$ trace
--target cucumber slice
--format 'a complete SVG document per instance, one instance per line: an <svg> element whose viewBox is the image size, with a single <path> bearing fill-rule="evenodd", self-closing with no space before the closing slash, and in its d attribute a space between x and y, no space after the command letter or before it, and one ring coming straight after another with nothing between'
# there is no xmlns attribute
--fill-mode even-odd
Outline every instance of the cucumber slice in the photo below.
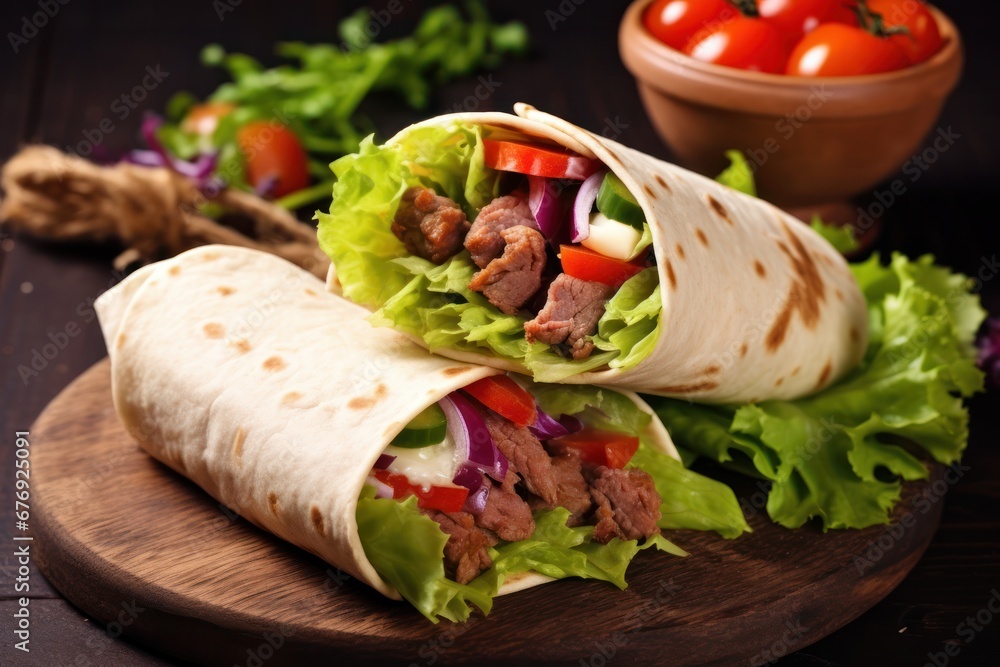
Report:
<svg viewBox="0 0 1000 667"><path fill-rule="evenodd" d="M596 202L598 210L609 218L636 227L641 231L645 218L641 208L635 198L619 178L609 171L603 180L598 193Z"/></svg>
<svg viewBox="0 0 1000 667"><path fill-rule="evenodd" d="M415 417L407 425L390 443L395 446L405 448L418 448L441 443L445 438L447 431L447 420L444 412L438 404L434 402Z"/></svg>

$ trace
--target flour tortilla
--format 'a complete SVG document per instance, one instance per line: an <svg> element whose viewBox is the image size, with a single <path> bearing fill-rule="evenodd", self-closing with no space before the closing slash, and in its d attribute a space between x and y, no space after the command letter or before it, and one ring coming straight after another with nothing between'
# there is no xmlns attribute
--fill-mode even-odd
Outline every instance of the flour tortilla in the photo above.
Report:
<svg viewBox="0 0 1000 667"><path fill-rule="evenodd" d="M313 553L391 598L400 599L397 591L381 579L367 559L359 539L356 517L357 500L370 470L388 443L420 411L453 391L500 370L435 357L392 330L372 328L365 320L367 311L325 291L321 280L285 260L254 250L230 246L206 246L142 269L97 300L96 307L111 360L114 404L123 423L149 454L201 486L205 491L258 526ZM662 423L655 416L646 434L651 445L677 459L677 453ZM508 579L500 593L523 589L551 579L532 573ZM649 414L650 407L631 392L622 392Z"/></svg>
<svg viewBox="0 0 1000 667"><path fill-rule="evenodd" d="M662 298L661 327L657 344L649 356L633 368L587 372L566 378L563 383L599 384L653 394L713 403L752 402L769 399L793 399L824 389L859 363L867 346L868 323L866 302L843 257L806 224L764 201L742 194L707 178L629 148L523 104L517 104L515 116L498 112L454 114L433 118L401 131L386 143L399 143L413 128L464 123L501 128L550 141L588 157L600 159L635 195L651 226ZM432 351L451 358L526 373L521 364L493 356L443 348ZM339 292L335 269L330 270L328 289Z"/></svg>

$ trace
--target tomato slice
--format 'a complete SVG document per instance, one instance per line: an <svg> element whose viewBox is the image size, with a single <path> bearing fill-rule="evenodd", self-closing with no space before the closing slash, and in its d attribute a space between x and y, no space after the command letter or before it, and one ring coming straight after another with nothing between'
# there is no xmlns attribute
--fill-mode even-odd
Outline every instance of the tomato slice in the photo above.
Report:
<svg viewBox="0 0 1000 667"><path fill-rule="evenodd" d="M508 419L519 426L534 424L537 418L537 410L534 398L531 394L506 375L500 375L485 378L477 381L465 387L465 391L475 398L481 403L498 414Z"/></svg>
<svg viewBox="0 0 1000 667"><path fill-rule="evenodd" d="M587 427L581 431L550 440L547 445L556 451L571 451L579 455L582 461L594 465L602 465L612 468L622 469L637 451L639 444L639 438L616 432L599 430Z"/></svg>
<svg viewBox="0 0 1000 667"><path fill-rule="evenodd" d="M411 484L406 476L383 469L373 470L373 476L382 483L387 485L393 489L393 498L398 500L416 494L418 507L439 510L445 512L456 512L461 510L468 495L468 489L463 487L438 486L432 485L427 491L419 485Z"/></svg>
<svg viewBox="0 0 1000 667"><path fill-rule="evenodd" d="M592 160L568 151L520 142L483 139L485 166L502 171L507 171L536 176L561 179L584 180L603 167L598 160Z"/></svg>
<svg viewBox="0 0 1000 667"><path fill-rule="evenodd" d="M569 275L583 280L599 282L612 287L619 287L626 281L640 272L645 268L645 258L641 257L631 261L624 261L602 255L582 246L570 245L560 245L560 258L564 272Z"/></svg>
<svg viewBox="0 0 1000 667"><path fill-rule="evenodd" d="M240 128L237 134L237 141L246 162L247 181L255 188L274 180L274 185L269 194L276 198L305 188L309 183L307 156L295 134L286 127L278 123L260 120L251 122Z"/></svg>

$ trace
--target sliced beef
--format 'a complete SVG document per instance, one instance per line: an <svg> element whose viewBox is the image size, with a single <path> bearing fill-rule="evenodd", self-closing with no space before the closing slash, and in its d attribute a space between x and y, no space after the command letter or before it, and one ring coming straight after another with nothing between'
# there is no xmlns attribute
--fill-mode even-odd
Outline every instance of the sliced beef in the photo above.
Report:
<svg viewBox="0 0 1000 667"><path fill-rule="evenodd" d="M515 314L539 290L546 259L546 241L541 233L529 227L519 225L504 230L499 234L505 244L501 256L489 262L487 266L475 274L469 284L470 289L483 293L490 302L506 314Z"/></svg>
<svg viewBox="0 0 1000 667"><path fill-rule="evenodd" d="M451 199L437 194L431 188L411 187L404 193L391 227L393 234L402 241L410 253L440 264L461 250L463 239L471 227L462 209Z"/></svg>
<svg viewBox="0 0 1000 667"><path fill-rule="evenodd" d="M557 495L555 506L565 507L570 511L571 515L567 522L568 526L578 526L586 523L584 519L591 509L592 503L591 495L581 467L581 462L578 456L570 454L565 454L552 457L552 469L555 482Z"/></svg>
<svg viewBox="0 0 1000 667"><path fill-rule="evenodd" d="M501 235L504 230L517 226L524 226L537 230L537 224L525 198L517 195L507 195L495 199L481 209L465 239L464 245L470 251L473 260L479 268L484 268L493 260L500 256L504 249L505 243Z"/></svg>
<svg viewBox="0 0 1000 667"><path fill-rule="evenodd" d="M557 502L557 486L553 473L551 460L539 441L526 427L521 427L487 409L480 409L487 428L495 444L521 477L530 492L541 497L550 507Z"/></svg>
<svg viewBox="0 0 1000 667"><path fill-rule="evenodd" d="M486 478L485 483L491 486L490 492L483 512L475 517L477 525L494 533L501 539L512 542L524 540L531 536L535 527L531 509L525 501L512 489L505 488L506 484L502 485L492 484L490 480Z"/></svg>
<svg viewBox="0 0 1000 667"><path fill-rule="evenodd" d="M586 281L561 273L549 287L545 306L534 319L525 323L526 338L530 344L536 340L552 345L567 344L574 359L588 358L595 346L585 338L594 333L598 322L605 311L605 303L612 291L610 287L598 282Z"/></svg>
<svg viewBox="0 0 1000 667"><path fill-rule="evenodd" d="M476 526L472 515L465 512L446 513L436 510L420 510L434 520L449 537L444 550L444 561L446 574L459 583L468 583L492 564L487 550L489 543L486 535Z"/></svg>
<svg viewBox="0 0 1000 667"><path fill-rule="evenodd" d="M660 507L662 501L649 474L639 469L615 469L599 466L588 472L591 496L596 505L594 539L599 542L606 543L615 537L627 540L633 540L651 536L660 532L656 522L661 518Z"/></svg>

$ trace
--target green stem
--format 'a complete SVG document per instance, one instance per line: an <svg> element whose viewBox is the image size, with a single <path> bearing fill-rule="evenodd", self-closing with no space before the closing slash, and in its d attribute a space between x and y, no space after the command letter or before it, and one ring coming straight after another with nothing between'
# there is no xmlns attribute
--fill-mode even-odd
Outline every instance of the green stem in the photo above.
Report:
<svg viewBox="0 0 1000 667"><path fill-rule="evenodd" d="M287 210L295 210L306 205L325 198L329 199L331 197L333 181L325 181L303 189L294 192L275 200L275 204Z"/></svg>
<svg viewBox="0 0 1000 667"><path fill-rule="evenodd" d="M880 38L887 38L893 35L900 34L909 34L909 29L904 26L886 26L883 15L873 11L867 6L867 0L857 0L854 10L858 18L860 26L862 29Z"/></svg>
<svg viewBox="0 0 1000 667"><path fill-rule="evenodd" d="M757 18L760 16L756 0L729 0L729 2L735 6L744 16L752 18Z"/></svg>

